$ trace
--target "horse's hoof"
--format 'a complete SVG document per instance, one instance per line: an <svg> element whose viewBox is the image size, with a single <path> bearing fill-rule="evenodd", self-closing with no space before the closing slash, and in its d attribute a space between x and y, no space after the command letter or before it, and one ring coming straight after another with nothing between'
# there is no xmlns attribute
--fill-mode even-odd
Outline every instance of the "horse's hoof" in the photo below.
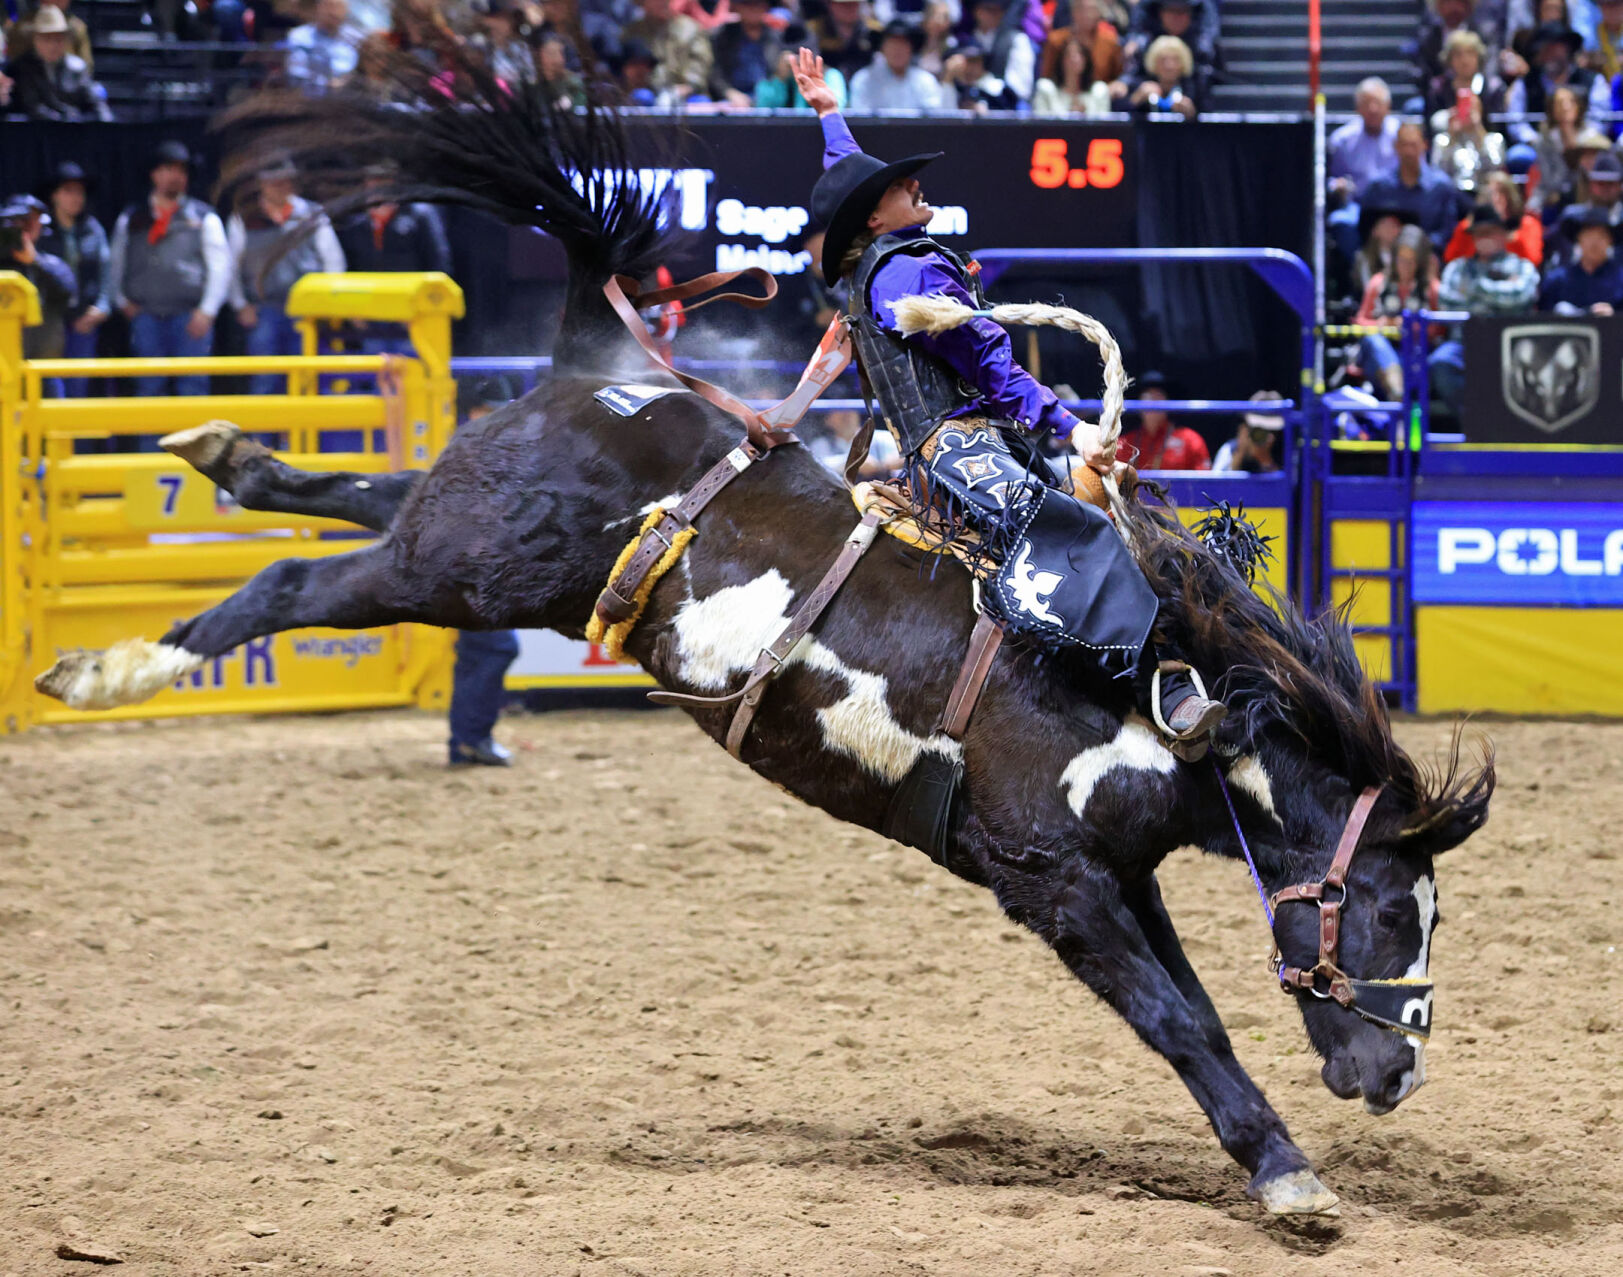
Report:
<svg viewBox="0 0 1623 1277"><path fill-rule="evenodd" d="M197 426L165 435L159 441L160 447L202 471L214 465L226 457L235 441L242 436L241 430L232 423L222 420L213 420Z"/></svg>
<svg viewBox="0 0 1623 1277"><path fill-rule="evenodd" d="M1340 1216L1339 1197L1325 1188L1310 1169L1301 1169L1261 1183L1254 1181L1248 1188L1248 1194L1261 1203L1270 1213L1278 1215L1312 1215L1334 1217Z"/></svg>
<svg viewBox="0 0 1623 1277"><path fill-rule="evenodd" d="M205 658L172 645L131 638L113 645L102 653L82 649L66 653L34 680L35 689L78 710L104 710L143 701L202 666Z"/></svg>

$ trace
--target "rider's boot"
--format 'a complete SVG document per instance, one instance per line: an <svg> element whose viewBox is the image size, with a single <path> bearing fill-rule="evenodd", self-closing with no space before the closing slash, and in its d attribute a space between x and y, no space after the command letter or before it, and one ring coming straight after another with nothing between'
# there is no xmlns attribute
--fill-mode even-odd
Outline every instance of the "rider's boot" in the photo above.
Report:
<svg viewBox="0 0 1623 1277"><path fill-rule="evenodd" d="M1209 747L1211 732L1226 716L1227 708L1222 702L1208 698L1200 676L1186 663L1175 661L1159 661L1151 680L1150 697L1152 716L1174 754L1184 761L1195 762L1204 758Z"/></svg>

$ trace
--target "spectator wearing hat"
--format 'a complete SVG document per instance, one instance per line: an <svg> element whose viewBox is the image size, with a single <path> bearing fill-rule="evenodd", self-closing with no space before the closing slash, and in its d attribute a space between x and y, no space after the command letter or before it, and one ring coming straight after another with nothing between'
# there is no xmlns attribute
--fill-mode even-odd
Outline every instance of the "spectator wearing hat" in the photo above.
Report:
<svg viewBox="0 0 1623 1277"><path fill-rule="evenodd" d="M966 42L959 52L950 59L943 78L943 85L949 96L947 105L982 114L992 110L1013 111L1018 109L1020 101L1008 84L993 74L988 66L984 49L972 42Z"/></svg>
<svg viewBox="0 0 1623 1277"><path fill-rule="evenodd" d="M1505 111L1512 121L1509 127L1516 140L1536 147L1538 134L1526 117L1546 114L1551 95L1560 87L1569 86L1586 105L1586 114L1597 117L1610 109L1610 84L1596 72L1577 64L1575 59L1582 44L1581 37L1570 27L1554 23L1545 23L1538 28L1530 43L1531 63L1523 63L1519 60L1507 70L1507 80L1524 65L1526 71L1514 77L1505 95Z"/></svg>
<svg viewBox="0 0 1623 1277"><path fill-rule="evenodd" d="M1196 118L1198 90L1191 51L1185 42L1174 36L1160 36L1149 46L1143 61L1147 75L1132 92L1128 101L1131 109L1142 112L1176 114L1187 120Z"/></svg>
<svg viewBox="0 0 1623 1277"><path fill-rule="evenodd" d="M1537 215L1526 212L1521 189L1514 178L1504 173L1495 173L1489 177L1482 192L1485 201L1494 207L1511 231L1507 244L1508 251L1529 260L1537 267L1543 264L1545 253L1545 238L1543 222ZM1470 231L1470 217L1464 217L1457 225L1443 253L1444 263L1474 254L1476 245Z"/></svg>
<svg viewBox="0 0 1623 1277"><path fill-rule="evenodd" d="M1392 245L1389 264L1370 278L1354 321L1359 326L1375 326L1395 322L1405 310L1438 308L1440 284L1429 239L1417 225L1403 226ZM1365 334L1360 340L1359 364L1365 376L1376 382L1389 401L1402 400L1404 387L1401 360L1390 339L1381 333Z"/></svg>
<svg viewBox="0 0 1623 1277"><path fill-rule="evenodd" d="M646 47L654 58L647 85L654 93L658 106L679 107L690 98L703 99L707 93L713 61L711 45L705 30L692 18L674 11L671 0L640 0L641 17L627 26L622 33L626 47L634 40Z"/></svg>
<svg viewBox="0 0 1623 1277"><path fill-rule="evenodd" d="M94 77L94 60L91 36L84 21L70 11L71 0L40 0L39 9L50 7L61 11L67 23L67 50L84 62L88 74ZM22 17L5 25L0 37L0 49L13 58L20 58L33 48L33 17Z"/></svg>
<svg viewBox="0 0 1623 1277"><path fill-rule="evenodd" d="M1212 465L1209 450L1203 438L1192 429L1174 424L1164 410L1141 409L1139 424L1123 434L1124 457L1141 470L1210 470ZM1160 372L1150 371L1144 374L1129 391L1129 395L1144 401L1164 401L1168 398L1166 380Z"/></svg>
<svg viewBox="0 0 1623 1277"><path fill-rule="evenodd" d="M1220 447L1211 467L1214 472L1233 472L1257 474L1276 473L1281 467L1279 441L1287 424L1281 412L1259 411L1246 412L1235 436ZM1249 398L1257 405L1284 405L1287 401L1275 391L1257 391Z"/></svg>
<svg viewBox="0 0 1623 1277"><path fill-rule="evenodd" d="M51 223L37 243L40 251L62 259L76 275L77 302L67 313L63 354L71 359L95 356L98 331L112 309L108 295L109 245L107 234L97 219L85 211L91 181L78 163L63 161L42 193L50 208ZM64 392L70 397L81 397L86 392L85 378L65 379Z"/></svg>
<svg viewBox="0 0 1623 1277"><path fill-rule="evenodd" d="M69 24L61 8L43 4L30 23L32 46L26 53L5 63L2 74L12 82L11 108L34 119L69 121L112 119L101 85L96 84L83 60L68 51Z"/></svg>
<svg viewBox="0 0 1623 1277"><path fill-rule="evenodd" d="M1603 210L1590 207L1579 218L1575 227L1576 259L1568 265L1552 267L1539 294L1539 309L1565 315L1592 314L1610 316L1623 305L1623 269L1614 258L1615 225Z"/></svg>
<svg viewBox="0 0 1623 1277"><path fill-rule="evenodd" d="M884 110L936 111L945 105L942 84L928 72L916 65L915 58L923 38L921 29L896 18L881 33L878 53L871 64L858 72L851 83L850 106L855 113Z"/></svg>
<svg viewBox="0 0 1623 1277"><path fill-rule="evenodd" d="M1610 84L1623 72L1623 0L1596 0L1596 21L1593 30L1584 35L1584 56L1588 64Z"/></svg>
<svg viewBox="0 0 1623 1277"><path fill-rule="evenodd" d="M1474 255L1447 263L1442 276L1439 301L1444 308L1486 317L1525 314L1533 308L1539 289L1539 272L1530 261L1508 252L1509 229L1500 215L1489 203L1476 206L1471 218L1471 232L1476 246ZM1457 419L1464 399L1464 347L1456 334L1437 348L1428 361L1433 394Z"/></svg>
<svg viewBox="0 0 1623 1277"><path fill-rule="evenodd" d="M1004 84L1018 102L1028 102L1035 91L1037 47L1019 24L1019 11L1012 11L1006 0L976 0L972 12L973 27L961 43L960 56L972 46L979 48L984 56L986 71ZM962 68L955 73L950 59L944 77L962 86L974 82Z"/></svg>
<svg viewBox="0 0 1623 1277"><path fill-rule="evenodd" d="M1562 211L1546 244L1546 258L1552 265L1569 263L1574 256L1577 225L1591 210L1601 210L1615 228L1623 219L1623 165L1616 153L1609 150L1596 155L1583 174L1582 185L1586 197L1584 202L1570 205Z"/></svg>
<svg viewBox="0 0 1623 1277"><path fill-rule="evenodd" d="M1394 244L1403 227L1416 224L1415 215L1407 209L1382 207L1369 201L1362 203L1358 232L1361 237L1361 247L1356 256L1353 269L1355 290L1361 293L1373 277L1389 268Z"/></svg>
<svg viewBox="0 0 1623 1277"><path fill-rule="evenodd" d="M587 102L583 78L569 66L567 41L557 31L544 31L535 42L534 54L536 82L545 88L554 105L567 109L583 105Z"/></svg>
<svg viewBox="0 0 1623 1277"><path fill-rule="evenodd" d="M233 262L229 299L245 335L246 352L252 356L292 356L302 352L302 337L285 311L290 290L303 275L315 272L342 273L346 268L344 254L322 208L296 195L297 168L289 158L279 156L256 173L258 190L248 208L231 216L226 231ZM255 374L250 381L250 394L272 394L285 384L285 374Z"/></svg>
<svg viewBox="0 0 1623 1277"><path fill-rule="evenodd" d="M1361 202L1377 208L1403 211L1422 227L1432 239L1434 250L1440 252L1466 204L1465 198L1447 177L1425 161L1427 138L1420 124L1405 121L1400 127L1394 140L1397 162L1393 169L1369 182Z"/></svg>
<svg viewBox="0 0 1623 1277"><path fill-rule="evenodd" d="M871 63L875 52L879 26L868 13L866 4L859 0L826 0L823 13L807 21L808 31L816 39L815 52L823 58L826 68L838 70L848 85L856 74Z"/></svg>
<svg viewBox="0 0 1623 1277"><path fill-rule="evenodd" d="M1033 113L1042 115L1094 117L1110 113L1113 109L1109 85L1095 70L1091 42L1079 36L1067 36L1054 64L1057 81L1046 74L1038 79L1032 102Z"/></svg>
<svg viewBox="0 0 1623 1277"><path fill-rule="evenodd" d="M138 357L199 357L212 352L214 320L227 295L231 284L231 259L222 222L212 208L188 195L190 156L184 144L171 140L156 147L150 168L151 192L146 200L126 208L115 223L110 251L110 300L129 322L131 353ZM205 375L176 378L176 392L183 395L205 394L208 384ZM163 394L165 377L138 378L138 394Z"/></svg>
<svg viewBox="0 0 1623 1277"><path fill-rule="evenodd" d="M534 51L524 35L525 15L522 0L486 0L479 14L480 31L469 41L483 53L487 66L497 78L512 86L534 83L538 77Z"/></svg>
<svg viewBox="0 0 1623 1277"><path fill-rule="evenodd" d="M62 259L38 248L46 216L46 205L33 195L13 196L0 205L0 234L4 235L8 250L0 263L3 268L21 273L38 290L42 324L24 329L23 352L25 358L59 358L64 352L65 318L77 302L77 285L73 270Z"/></svg>
<svg viewBox="0 0 1623 1277"><path fill-rule="evenodd" d="M337 89L356 69L358 48L364 36L363 32L348 23L348 0L314 0L312 20L288 33L285 75L290 84L311 95L324 95Z"/></svg>
<svg viewBox="0 0 1623 1277"><path fill-rule="evenodd" d="M805 27L790 27L785 33L783 50L780 54L772 76L759 82L754 88L754 105L766 109L810 109L799 89L793 72L799 48L805 47L816 53L818 43ZM848 101L848 88L843 75L834 67L825 67L825 84L835 100L837 109L844 110Z"/></svg>
<svg viewBox="0 0 1623 1277"><path fill-rule="evenodd" d="M772 74L778 63L783 46L779 35L768 22L769 0L733 0L732 7L737 20L718 27L711 37L713 61L710 82L710 97L744 109L753 106L755 86Z"/></svg>
<svg viewBox="0 0 1623 1277"><path fill-rule="evenodd" d="M626 102L632 106L653 107L659 100L659 93L654 87L654 78L658 65L658 59L650 48L640 40L632 38L625 41L619 62L618 76L619 88Z"/></svg>

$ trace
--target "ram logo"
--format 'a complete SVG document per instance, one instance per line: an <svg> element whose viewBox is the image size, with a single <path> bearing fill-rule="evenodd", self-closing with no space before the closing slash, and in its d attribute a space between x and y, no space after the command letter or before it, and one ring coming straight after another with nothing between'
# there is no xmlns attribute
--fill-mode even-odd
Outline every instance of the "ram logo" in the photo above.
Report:
<svg viewBox="0 0 1623 1277"><path fill-rule="evenodd" d="M1546 434L1555 434L1593 411L1599 400L1600 339L1594 327L1565 324L1535 324L1507 327L1502 334L1501 370L1504 398L1508 409Z"/></svg>

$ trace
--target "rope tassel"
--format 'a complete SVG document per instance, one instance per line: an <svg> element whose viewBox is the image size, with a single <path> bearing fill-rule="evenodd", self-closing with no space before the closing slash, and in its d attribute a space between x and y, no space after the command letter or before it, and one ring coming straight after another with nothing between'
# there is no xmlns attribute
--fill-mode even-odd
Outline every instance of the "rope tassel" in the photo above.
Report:
<svg viewBox="0 0 1623 1277"><path fill-rule="evenodd" d="M904 337L922 334L937 336L977 318L986 318L1003 325L1051 326L1083 336L1098 347L1103 361L1103 390L1099 423L1102 444L1105 448L1119 440L1125 395L1129 383L1118 344L1108 329L1098 320L1073 308L1037 303L1005 304L978 311L944 294L908 296L888 304L894 315L896 328ZM1114 477L1101 475L1102 484L1112 509L1119 512L1125 504ZM1125 534L1126 522L1118 518L1117 525Z"/></svg>

